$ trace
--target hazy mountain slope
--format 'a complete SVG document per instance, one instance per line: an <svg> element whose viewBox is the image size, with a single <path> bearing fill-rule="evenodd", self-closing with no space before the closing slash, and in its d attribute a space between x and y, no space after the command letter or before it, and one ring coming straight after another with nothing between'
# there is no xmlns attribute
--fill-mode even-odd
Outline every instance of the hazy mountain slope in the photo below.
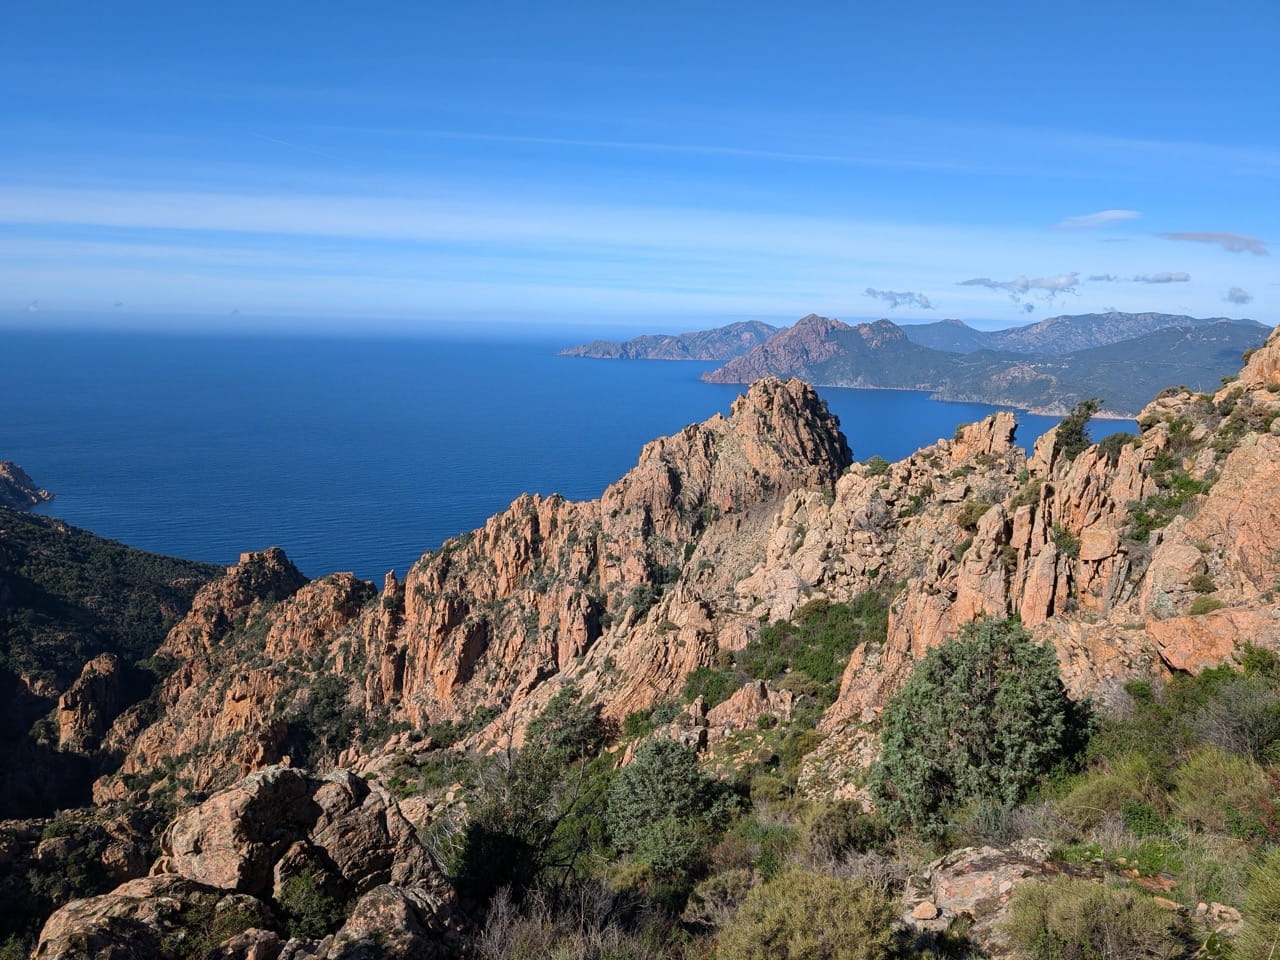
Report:
<svg viewBox="0 0 1280 960"><path fill-rule="evenodd" d="M622 342L599 340L562 350L561 354L567 356L614 359L698 360L723 361L747 352L753 347L767 340L780 329L759 321L745 321L709 330L683 333L678 335L644 335Z"/></svg>

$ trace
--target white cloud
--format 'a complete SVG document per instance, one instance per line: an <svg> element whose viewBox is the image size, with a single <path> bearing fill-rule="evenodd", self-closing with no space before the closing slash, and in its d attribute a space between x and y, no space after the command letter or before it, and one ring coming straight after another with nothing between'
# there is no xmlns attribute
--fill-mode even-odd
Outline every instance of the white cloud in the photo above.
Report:
<svg viewBox="0 0 1280 960"><path fill-rule="evenodd" d="M1109 209L1088 214L1065 217L1057 226L1061 228L1073 229L1102 227L1117 223L1139 219L1142 215L1139 211L1120 209Z"/></svg>
<svg viewBox="0 0 1280 960"><path fill-rule="evenodd" d="M959 286L977 286L1007 293L1015 303L1023 304L1028 295L1051 303L1059 294L1076 293L1079 282L1079 274L1075 272L1050 277L1032 278L1021 276L1009 281L998 281L987 278L976 278L959 282Z"/></svg>
<svg viewBox="0 0 1280 960"><path fill-rule="evenodd" d="M866 296L882 300L888 303L891 309L895 309L901 306L915 306L921 309L930 310L934 308L928 297L922 294L910 291L899 291L878 290L869 287L865 291Z"/></svg>
<svg viewBox="0 0 1280 960"><path fill-rule="evenodd" d="M1261 256L1269 255L1269 252L1264 242L1258 238L1241 234L1226 232L1191 231L1189 232L1161 232L1156 235L1167 239L1220 245L1224 250L1235 253L1246 252Z"/></svg>
<svg viewBox="0 0 1280 960"><path fill-rule="evenodd" d="M1253 301L1254 297L1245 290L1239 287L1231 287L1224 300L1231 303L1242 305L1247 304Z"/></svg>

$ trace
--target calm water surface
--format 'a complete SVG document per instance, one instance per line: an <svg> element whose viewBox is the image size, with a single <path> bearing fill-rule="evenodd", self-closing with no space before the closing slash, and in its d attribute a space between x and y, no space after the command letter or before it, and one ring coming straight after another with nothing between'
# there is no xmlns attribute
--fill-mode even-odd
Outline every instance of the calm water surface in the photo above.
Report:
<svg viewBox="0 0 1280 960"><path fill-rule="evenodd" d="M142 549L220 563L232 563L240 552L279 544L310 577L345 569L376 581L391 567L400 571L446 538L476 527L523 492L560 493L571 499L593 498L634 464L642 443L728 409L741 388L701 383L697 375L713 363L578 360L555 355L563 343L289 339L47 334L0 332L0 459L15 460L58 498L43 511ZM839 417L856 457L899 458L996 409L985 405L938 403L920 393L823 388L822 394ZM1026 446L1057 420L1020 414L1018 440ZM1099 432L1133 428L1131 424L1103 423Z"/></svg>

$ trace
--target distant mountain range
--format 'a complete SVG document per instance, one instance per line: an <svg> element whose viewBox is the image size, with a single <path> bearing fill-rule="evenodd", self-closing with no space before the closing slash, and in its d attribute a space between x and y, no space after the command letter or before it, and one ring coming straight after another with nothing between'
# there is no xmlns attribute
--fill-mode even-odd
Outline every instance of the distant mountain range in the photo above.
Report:
<svg viewBox="0 0 1280 960"><path fill-rule="evenodd" d="M937 399L1007 405L1049 414L1062 414L1083 398L1101 397L1105 413L1132 417L1161 386L1177 383L1202 392L1219 386L1220 378L1238 368L1240 354L1263 343L1269 328L1252 320L1200 318L1152 313L1114 313L1051 317L1034 324L997 331L979 331L958 320L900 326L887 320L853 325L812 314L729 359L725 365L702 376L713 383L748 383L765 376L799 377L817 385L932 391ZM619 345L617 354L566 352L572 355L644 357L642 337ZM711 331L683 336L705 343L730 344L735 337Z"/></svg>
<svg viewBox="0 0 1280 960"><path fill-rule="evenodd" d="M599 340L560 351L562 355L606 359L637 359L725 361L745 353L768 340L782 329L759 321L749 321L736 323L710 330L685 333L677 335L644 335L622 342Z"/></svg>

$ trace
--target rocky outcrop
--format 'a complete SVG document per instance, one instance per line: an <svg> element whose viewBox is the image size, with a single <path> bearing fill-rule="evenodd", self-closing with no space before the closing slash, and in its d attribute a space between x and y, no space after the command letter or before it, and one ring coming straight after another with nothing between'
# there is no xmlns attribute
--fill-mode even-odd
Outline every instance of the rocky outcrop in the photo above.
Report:
<svg viewBox="0 0 1280 960"><path fill-rule="evenodd" d="M319 958L364 956L417 957L452 956L456 951L455 895L432 856L391 798L344 770L318 778L292 768L275 767L257 772L179 816L166 830L151 876L126 882L108 894L69 903L53 914L44 927L35 956L42 958L201 956L213 949L222 957L312 956ZM281 926L290 913L299 882L306 891L322 891L331 902L350 905L327 938L318 942L288 939Z"/></svg>
<svg viewBox="0 0 1280 960"><path fill-rule="evenodd" d="M124 698L123 666L118 656L112 653L103 653L86 663L79 677L59 699L56 713L60 749L76 752L92 750L120 711Z"/></svg>
<svg viewBox="0 0 1280 960"><path fill-rule="evenodd" d="M29 509L39 504L53 499L53 494L46 490L39 488L26 472L18 465L10 461L0 461L0 506L23 510Z"/></svg>

